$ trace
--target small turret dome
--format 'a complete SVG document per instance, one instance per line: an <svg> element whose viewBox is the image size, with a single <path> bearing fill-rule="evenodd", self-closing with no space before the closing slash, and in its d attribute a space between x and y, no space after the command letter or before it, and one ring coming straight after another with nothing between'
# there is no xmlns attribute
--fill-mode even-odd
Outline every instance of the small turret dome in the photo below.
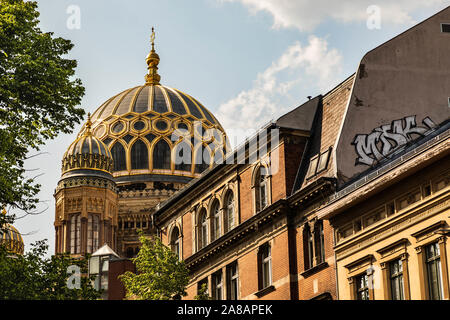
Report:
<svg viewBox="0 0 450 320"><path fill-rule="evenodd" d="M24 242L22 237L19 231L14 227L10 224L5 224L2 231L0 229L0 244L6 247L8 251L14 254L18 254L22 255L24 252ZM7 210L3 209L1 214L6 215L6 211Z"/></svg>
<svg viewBox="0 0 450 320"><path fill-rule="evenodd" d="M69 147L63 156L62 165L62 175L75 170L87 170L102 171L110 175L113 163L113 159L111 153L106 145L91 133L91 124L90 115L89 113L84 134L78 137Z"/></svg>

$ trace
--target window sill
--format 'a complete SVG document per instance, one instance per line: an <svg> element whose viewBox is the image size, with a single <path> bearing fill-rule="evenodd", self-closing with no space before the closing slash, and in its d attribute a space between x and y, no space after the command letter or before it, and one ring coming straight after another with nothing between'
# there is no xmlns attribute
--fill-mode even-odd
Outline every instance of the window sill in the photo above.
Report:
<svg viewBox="0 0 450 320"><path fill-rule="evenodd" d="M267 287L262 289L255 293L255 295L259 298L271 292L275 291L275 287L272 285L271 285Z"/></svg>
<svg viewBox="0 0 450 320"><path fill-rule="evenodd" d="M309 269L304 271L301 275L302 276L305 278L306 278L315 273L323 269L324 269L329 266L327 262L323 262Z"/></svg>

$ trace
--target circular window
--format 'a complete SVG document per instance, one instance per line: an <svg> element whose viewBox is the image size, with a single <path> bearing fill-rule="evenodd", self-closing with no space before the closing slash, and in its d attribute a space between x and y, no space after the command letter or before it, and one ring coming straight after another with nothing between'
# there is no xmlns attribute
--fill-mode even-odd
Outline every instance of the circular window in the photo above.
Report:
<svg viewBox="0 0 450 320"><path fill-rule="evenodd" d="M141 121L138 121L134 123L133 128L138 131L140 131L144 129L145 127L145 123Z"/></svg>
<svg viewBox="0 0 450 320"><path fill-rule="evenodd" d="M120 121L116 123L112 126L112 132L118 134L116 133L120 133L124 128L124 126L123 122Z"/></svg>
<svg viewBox="0 0 450 320"><path fill-rule="evenodd" d="M156 122L155 126L159 131L163 131L167 130L168 126L168 123L165 121L161 120Z"/></svg>

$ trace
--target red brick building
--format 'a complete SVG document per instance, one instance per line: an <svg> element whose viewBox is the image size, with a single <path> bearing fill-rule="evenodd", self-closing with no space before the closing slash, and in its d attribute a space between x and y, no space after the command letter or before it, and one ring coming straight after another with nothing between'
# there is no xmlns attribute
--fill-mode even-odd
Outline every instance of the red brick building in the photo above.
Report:
<svg viewBox="0 0 450 320"><path fill-rule="evenodd" d="M213 299L275 299L286 300L418 297L425 299L432 297L449 298L449 273L447 268L450 182L448 175L450 100L450 11L448 7L425 21L367 53L355 73L327 93L313 98L262 128L231 152L225 145L225 132L213 115L193 98L177 90L160 85L156 66L159 59L153 49L148 57L149 69L146 85L129 89L113 97L98 109L64 157L63 175L56 192L56 252L69 251L74 254L90 252L100 241L106 242L122 256L133 257L138 249L137 229L143 229L147 235L159 237L187 263L191 277L185 299L194 299L203 283ZM421 274L418 284L422 289L407 295L391 294L410 281L405 265ZM114 299L123 295L123 289L114 278L126 266L117 262L110 278L110 288L117 288ZM413 223L408 230L391 237L387 234L401 229L409 218L424 218L426 212L433 216ZM179 164L173 156L183 144L187 145L188 162ZM176 129L188 129L188 140L171 139ZM383 286L383 290L371 288L373 281ZM384 271L366 271L367 265ZM391 265L397 266L396 272L387 272ZM425 283L430 278L439 285ZM388 240L376 238L385 233ZM414 255L414 263L406 258Z"/></svg>

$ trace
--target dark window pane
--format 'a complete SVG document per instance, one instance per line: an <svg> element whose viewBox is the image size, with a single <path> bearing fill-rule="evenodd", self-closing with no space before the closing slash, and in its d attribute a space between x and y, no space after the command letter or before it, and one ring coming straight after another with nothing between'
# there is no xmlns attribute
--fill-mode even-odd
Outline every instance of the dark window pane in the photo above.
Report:
<svg viewBox="0 0 450 320"><path fill-rule="evenodd" d="M116 142L113 147L112 146L111 153L113 158L114 166L114 171L119 171L126 170L126 159L125 150L120 142Z"/></svg>
<svg viewBox="0 0 450 320"><path fill-rule="evenodd" d="M404 299L403 276L403 268L402 261L400 260L394 260L396 261L392 261L389 265L390 271L391 294L391 299L394 300L402 300Z"/></svg>
<svg viewBox="0 0 450 320"><path fill-rule="evenodd" d="M148 152L147 147L143 141L139 140L133 144L131 151L131 168L134 169L144 169L148 168Z"/></svg>
<svg viewBox="0 0 450 320"><path fill-rule="evenodd" d="M157 121L155 125L158 130L163 131L167 129L168 127L168 125L166 121L165 121L159 120L161 121Z"/></svg>
<svg viewBox="0 0 450 320"><path fill-rule="evenodd" d="M120 121L118 122L117 123L113 125L112 130L114 133L118 133L122 131L124 127L124 126L123 122Z"/></svg>
<svg viewBox="0 0 450 320"><path fill-rule="evenodd" d="M154 90L153 106L153 110L159 113L164 113L168 111L165 98L163 93L161 89L157 86L153 86Z"/></svg>
<svg viewBox="0 0 450 320"><path fill-rule="evenodd" d="M128 134L129 135L124 136L123 139L124 140L128 143L127 144L134 138L133 136Z"/></svg>
<svg viewBox="0 0 450 320"><path fill-rule="evenodd" d="M180 142L180 143L176 145L174 153L175 169L176 170L187 171L191 172L192 156L192 152L191 148L189 144L185 142Z"/></svg>
<svg viewBox="0 0 450 320"><path fill-rule="evenodd" d="M149 90L149 86L145 86L140 92L137 98L134 106L133 109L134 112L141 113L148 111L148 100Z"/></svg>
<svg viewBox="0 0 450 320"><path fill-rule="evenodd" d="M198 119L202 119L203 117L199 110L192 100L184 94L178 91L178 92L183 98L186 103L191 114L197 118Z"/></svg>
<svg viewBox="0 0 450 320"><path fill-rule="evenodd" d="M369 295L369 291L368 282L369 282L367 273L359 276L355 278L356 284L356 294L357 300L368 300L370 299Z"/></svg>
<svg viewBox="0 0 450 320"><path fill-rule="evenodd" d="M141 121L139 121L133 124L135 125L133 126L135 130L139 131L145 128L145 123Z"/></svg>
<svg viewBox="0 0 450 320"><path fill-rule="evenodd" d="M195 98L194 100L198 105L205 115L206 118L213 124L215 124L216 123L212 117L203 105L201 105Z"/></svg>
<svg viewBox="0 0 450 320"><path fill-rule="evenodd" d="M113 140L111 138L107 138L103 140L103 142L105 145L109 145L109 143Z"/></svg>
<svg viewBox="0 0 450 320"><path fill-rule="evenodd" d="M442 275L440 257L440 251L438 243L434 243L427 246L425 252L426 250L426 266L427 270L428 282L429 296L431 300L438 300L442 299Z"/></svg>
<svg viewBox="0 0 450 320"><path fill-rule="evenodd" d="M186 110L183 105L179 98L170 90L168 89L166 89L166 93L167 92L171 102L173 112L177 113L178 114L183 115L187 113Z"/></svg>
<svg viewBox="0 0 450 320"><path fill-rule="evenodd" d="M201 173L207 169L208 169L211 162L211 152L209 148L202 147L197 149L195 157L195 173Z"/></svg>
<svg viewBox="0 0 450 320"><path fill-rule="evenodd" d="M183 123L179 123L177 126L177 128L185 130L188 130L188 128L187 124Z"/></svg>
<svg viewBox="0 0 450 320"><path fill-rule="evenodd" d="M153 152L153 168L156 169L170 169L171 151L169 146L165 140L160 140L156 145Z"/></svg>
<svg viewBox="0 0 450 320"><path fill-rule="evenodd" d="M148 134L144 137L150 142L152 142L155 138L156 136L155 135L150 133L151 134Z"/></svg>

